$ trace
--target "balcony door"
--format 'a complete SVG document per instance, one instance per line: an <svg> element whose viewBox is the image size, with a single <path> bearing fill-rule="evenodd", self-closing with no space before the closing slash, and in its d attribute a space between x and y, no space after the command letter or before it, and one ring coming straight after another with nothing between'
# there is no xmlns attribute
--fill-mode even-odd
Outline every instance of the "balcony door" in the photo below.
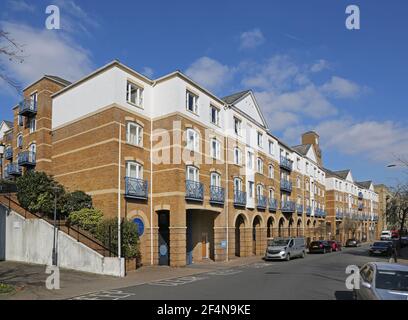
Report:
<svg viewBox="0 0 408 320"><path fill-rule="evenodd" d="M187 169L186 175L186 179L190 181L199 182L199 171L196 167L190 166L188 166Z"/></svg>
<svg viewBox="0 0 408 320"><path fill-rule="evenodd" d="M128 162L127 165L127 169L126 176L130 178L137 179L143 179L143 166L140 164L136 162Z"/></svg>
<svg viewBox="0 0 408 320"><path fill-rule="evenodd" d="M212 172L214 173L211 173L211 186L214 187L221 187L221 178L220 174L216 173Z"/></svg>

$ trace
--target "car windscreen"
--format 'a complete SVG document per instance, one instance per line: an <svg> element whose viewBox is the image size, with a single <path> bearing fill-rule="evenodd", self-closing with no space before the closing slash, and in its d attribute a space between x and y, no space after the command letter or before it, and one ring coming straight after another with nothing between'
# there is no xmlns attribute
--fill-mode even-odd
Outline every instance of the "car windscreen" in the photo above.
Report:
<svg viewBox="0 0 408 320"><path fill-rule="evenodd" d="M289 240L281 239L277 239L273 240L269 240L268 242L268 246L286 246L288 244Z"/></svg>
<svg viewBox="0 0 408 320"><path fill-rule="evenodd" d="M378 270L376 277L376 288L381 289L400 291L408 291L408 271L394 271L382 270Z"/></svg>
<svg viewBox="0 0 408 320"><path fill-rule="evenodd" d="M390 244L382 242L376 242L372 245L378 247L386 247L390 245Z"/></svg>

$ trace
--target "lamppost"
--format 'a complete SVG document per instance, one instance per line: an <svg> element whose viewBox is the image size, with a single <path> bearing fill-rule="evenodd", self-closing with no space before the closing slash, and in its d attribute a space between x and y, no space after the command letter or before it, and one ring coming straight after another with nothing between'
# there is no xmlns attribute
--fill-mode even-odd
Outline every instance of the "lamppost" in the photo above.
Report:
<svg viewBox="0 0 408 320"><path fill-rule="evenodd" d="M0 143L0 177L1 179L5 178L2 176L4 175L3 170L3 158L5 149L5 145L2 143Z"/></svg>
<svg viewBox="0 0 408 320"><path fill-rule="evenodd" d="M57 243L57 228L56 224L57 216L57 195L59 190L60 192L60 187L58 186L53 186L52 189L54 192L54 231L53 240L52 259L52 264L55 266L57 266L58 260Z"/></svg>

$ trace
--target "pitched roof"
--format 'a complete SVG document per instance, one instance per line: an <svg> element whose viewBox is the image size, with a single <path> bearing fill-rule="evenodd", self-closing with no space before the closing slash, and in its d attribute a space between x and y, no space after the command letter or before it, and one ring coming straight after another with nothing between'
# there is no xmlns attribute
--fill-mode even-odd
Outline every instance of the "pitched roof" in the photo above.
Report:
<svg viewBox="0 0 408 320"><path fill-rule="evenodd" d="M309 150L311 146L311 144L302 144L304 145L299 145L291 147L294 150L304 156L306 155Z"/></svg>
<svg viewBox="0 0 408 320"><path fill-rule="evenodd" d="M7 126L11 128L13 127L13 122L11 121L3 120L4 124L5 122Z"/></svg>
<svg viewBox="0 0 408 320"><path fill-rule="evenodd" d="M369 189L372 183L372 181L364 181L360 182L356 182L356 184L363 188L368 189Z"/></svg>
<svg viewBox="0 0 408 320"><path fill-rule="evenodd" d="M327 177L336 177L345 180L350 171L349 169L338 171L332 171L326 168L324 168Z"/></svg>
<svg viewBox="0 0 408 320"><path fill-rule="evenodd" d="M59 82L64 85L67 86L71 84L71 82L60 77L51 75L45 75L45 77L49 78L55 81Z"/></svg>
<svg viewBox="0 0 408 320"><path fill-rule="evenodd" d="M243 91L236 93L230 95L222 98L220 99L222 100L228 104L232 104L234 103L250 92L250 90L247 90Z"/></svg>

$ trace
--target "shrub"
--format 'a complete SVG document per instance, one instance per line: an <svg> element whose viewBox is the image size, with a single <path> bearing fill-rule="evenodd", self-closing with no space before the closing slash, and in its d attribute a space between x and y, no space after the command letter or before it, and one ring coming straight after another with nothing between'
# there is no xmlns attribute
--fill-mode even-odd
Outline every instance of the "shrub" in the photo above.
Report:
<svg viewBox="0 0 408 320"><path fill-rule="evenodd" d="M54 179L43 172L33 171L30 170L21 177L17 179L17 197L19 202L22 207L29 211L43 213L52 216L54 209L54 202L55 196L53 186L58 186L57 201L57 211L60 212L62 203L61 199L65 193L64 187L53 180Z"/></svg>
<svg viewBox="0 0 408 320"><path fill-rule="evenodd" d="M97 227L102 220L103 215L101 211L96 209L82 208L82 209L70 213L68 217L69 222L73 225L76 225L80 227L85 230L89 231L94 234L95 234Z"/></svg>
<svg viewBox="0 0 408 320"><path fill-rule="evenodd" d="M76 191L68 193L66 193L62 199L62 213L65 215L69 215L73 212L75 212L79 211L83 209L92 209L93 207L92 201L92 197L86 194L85 192L76 190L78 191Z"/></svg>
<svg viewBox="0 0 408 320"><path fill-rule="evenodd" d="M134 258L140 258L139 238L136 224L132 222L127 220L123 220L121 224L121 230L122 256L129 259ZM106 219L101 222L96 229L96 236L104 245L108 247L110 246L110 250L117 253L118 241L118 222L116 218L112 218L110 219Z"/></svg>

